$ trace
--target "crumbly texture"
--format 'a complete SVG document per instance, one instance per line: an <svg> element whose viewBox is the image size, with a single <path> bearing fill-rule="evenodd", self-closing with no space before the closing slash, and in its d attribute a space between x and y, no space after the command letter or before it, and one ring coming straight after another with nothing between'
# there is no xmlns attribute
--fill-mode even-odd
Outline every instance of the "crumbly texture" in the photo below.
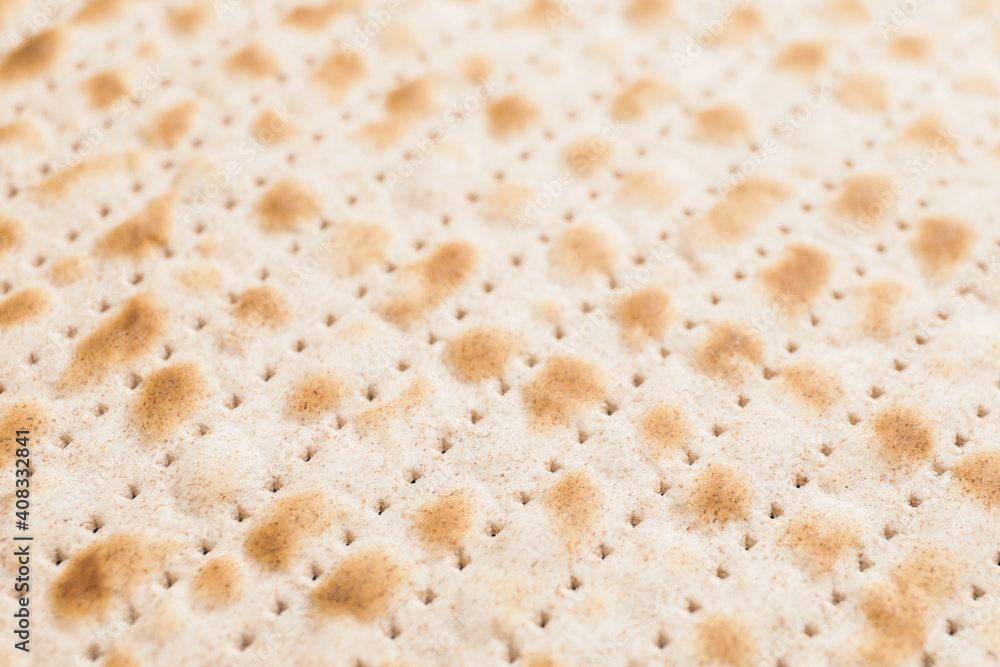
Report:
<svg viewBox="0 0 1000 667"><path fill-rule="evenodd" d="M0 539L14 534L16 429L31 430L32 655L21 654L5 630L0 663L13 665L594 666L990 665L1000 661L1000 244L998 2L579 0L312 0L312 4L255 0L0 0ZM17 601L13 548L0 548L0 615L9 631Z"/></svg>

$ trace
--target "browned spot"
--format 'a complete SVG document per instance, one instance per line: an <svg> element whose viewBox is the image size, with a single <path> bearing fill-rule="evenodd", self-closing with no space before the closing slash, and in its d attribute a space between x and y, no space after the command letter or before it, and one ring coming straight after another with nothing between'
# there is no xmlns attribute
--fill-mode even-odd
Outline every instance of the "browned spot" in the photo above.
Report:
<svg viewBox="0 0 1000 667"><path fill-rule="evenodd" d="M337 51L327 58L318 68L313 76L314 80L321 85L335 98L339 98L346 90L359 81L366 75L367 69L364 61L360 55L347 51Z"/></svg>
<svg viewBox="0 0 1000 667"><path fill-rule="evenodd" d="M56 197L65 195L88 178L114 171L134 168L137 163L136 154L104 154L97 157L55 170L53 174L36 186L35 191L42 197Z"/></svg>
<svg viewBox="0 0 1000 667"><path fill-rule="evenodd" d="M292 390L288 398L288 408L291 413L303 419L314 419L320 417L340 403L348 395L348 390L344 383L337 377L329 373L317 372L310 372Z"/></svg>
<svg viewBox="0 0 1000 667"><path fill-rule="evenodd" d="M867 224L879 222L891 208L895 199L892 180L887 175L876 173L866 173L848 177L844 182L840 193L830 206L836 215Z"/></svg>
<svg viewBox="0 0 1000 667"><path fill-rule="evenodd" d="M917 35L899 35L891 38L889 42L889 52L892 57L902 60L917 61L923 61L929 58L933 49L933 43L929 38Z"/></svg>
<svg viewBox="0 0 1000 667"><path fill-rule="evenodd" d="M118 16L123 10L125 6L130 0L89 0L79 11L74 17L75 21L87 23L93 23L103 21Z"/></svg>
<svg viewBox="0 0 1000 667"><path fill-rule="evenodd" d="M742 376L747 362L757 364L762 361L763 346L759 338L742 325L734 322L723 322L714 325L697 350L695 360L701 370L711 375L736 379Z"/></svg>
<svg viewBox="0 0 1000 667"><path fill-rule="evenodd" d="M501 23L502 26L552 27L566 20L566 15L560 7L557 0L533 0L521 10L505 17Z"/></svg>
<svg viewBox="0 0 1000 667"><path fill-rule="evenodd" d="M472 54L466 58L462 64L462 72L467 82L478 84L486 80L493 71L493 62L488 56L481 54Z"/></svg>
<svg viewBox="0 0 1000 667"><path fill-rule="evenodd" d="M125 598L139 586L159 576L168 550L168 545L135 534L117 533L97 541L82 549L60 568L59 573L51 588L52 612L60 620L73 621L102 618L110 609L115 598Z"/></svg>
<svg viewBox="0 0 1000 667"><path fill-rule="evenodd" d="M649 286L635 290L621 299L615 306L614 315L624 329L627 337L639 340L646 338L656 338L662 335L671 322L670 297L661 287Z"/></svg>
<svg viewBox="0 0 1000 667"><path fill-rule="evenodd" d="M902 284L892 280L880 280L864 284L859 295L859 306L861 313L861 323L863 328L868 334L880 339L887 338L895 333L898 307L910 291Z"/></svg>
<svg viewBox="0 0 1000 667"><path fill-rule="evenodd" d="M204 292L220 288L223 282L223 276L220 270L216 266L206 263L186 267L179 277L179 282L186 288L195 292Z"/></svg>
<svg viewBox="0 0 1000 667"><path fill-rule="evenodd" d="M646 25L662 23L672 15L673 11L673 0L629 0L625 10L625 15L627 19L641 25Z"/></svg>
<svg viewBox="0 0 1000 667"><path fill-rule="evenodd" d="M639 432L642 439L654 460L659 461L667 459L674 453L682 449L689 441L692 435L690 426L687 419L680 409L671 405L661 404L651 408L644 413L639 423Z"/></svg>
<svg viewBox="0 0 1000 667"><path fill-rule="evenodd" d="M286 14L283 20L284 24L300 30L317 31L326 28L333 19L344 13L361 8L364 3L360 0L333 0L324 3L309 5L300 5L294 8Z"/></svg>
<svg viewBox="0 0 1000 667"><path fill-rule="evenodd" d="M566 163L576 174L584 177L592 174L610 161L613 154L612 146L609 141L600 136L578 139L567 147L564 154Z"/></svg>
<svg viewBox="0 0 1000 667"><path fill-rule="evenodd" d="M644 78L632 83L616 96L611 107L612 117L618 120L628 121L640 118L656 106L667 100L677 96L677 91L656 79Z"/></svg>
<svg viewBox="0 0 1000 667"><path fill-rule="evenodd" d="M622 200L655 208L665 208L674 201L677 191L673 184L666 179L662 174L652 171L639 171L627 173L623 176L619 196Z"/></svg>
<svg viewBox="0 0 1000 667"><path fill-rule="evenodd" d="M313 590L312 599L320 611L328 615L341 616L352 616L361 622L370 622L387 613L392 609L409 583L409 569L406 563L388 551L375 547L370 547L352 553L339 563L336 569Z"/></svg>
<svg viewBox="0 0 1000 667"><path fill-rule="evenodd" d="M266 326L273 327L279 327L287 323L291 315L291 306L283 293L277 288L266 285L261 285L247 290L238 298L233 311L234 316L248 325L256 327Z"/></svg>
<svg viewBox="0 0 1000 667"><path fill-rule="evenodd" d="M155 147L172 148L178 145L191 129L198 106L192 101L185 101L164 110L157 115L146 132L146 137L149 144Z"/></svg>
<svg viewBox="0 0 1000 667"><path fill-rule="evenodd" d="M81 341L76 350L74 359L63 378L63 384L81 386L100 379L113 368L147 353L159 342L166 328L167 318L166 312L151 294L140 294L131 298L115 313L106 317L91 334Z"/></svg>
<svg viewBox="0 0 1000 667"><path fill-rule="evenodd" d="M786 366L782 371L780 377L783 386L790 394L803 403L822 413L837 404L843 395L841 384L835 373L810 362L802 362Z"/></svg>
<svg viewBox="0 0 1000 667"><path fill-rule="evenodd" d="M19 221L1 216L0 214L0 257L14 249L21 241L24 235L23 230L23 226Z"/></svg>
<svg viewBox="0 0 1000 667"><path fill-rule="evenodd" d="M550 487L545 491L544 500L546 508L554 524L564 540L572 547L577 547L597 528L602 510L603 502L603 493L599 483L586 468L576 468L566 472Z"/></svg>
<svg viewBox="0 0 1000 667"><path fill-rule="evenodd" d="M955 146L955 136L938 114L927 114L917 119L906 128L900 136L900 140L905 143L921 147L934 149L940 153L951 151Z"/></svg>
<svg viewBox="0 0 1000 667"><path fill-rule="evenodd" d="M410 287L380 306L380 314L387 320L400 326L408 326L437 306L454 291L471 277L479 261L479 250L470 243L459 241L442 243L426 258L403 268L405 278L413 279Z"/></svg>
<svg viewBox="0 0 1000 667"><path fill-rule="evenodd" d="M173 213L175 197L172 192L152 200L143 211L108 231L98 240L97 251L106 256L139 258L156 248L165 247L169 241L171 231L173 224Z"/></svg>
<svg viewBox="0 0 1000 667"><path fill-rule="evenodd" d="M880 411L873 420L873 429L876 447L894 469L911 470L931 457L936 447L932 424L926 416L913 407L894 404Z"/></svg>
<svg viewBox="0 0 1000 667"><path fill-rule="evenodd" d="M64 286L70 284L83 277L90 262L87 257L80 255L67 255L53 262L51 269L51 280L54 285L59 286Z"/></svg>
<svg viewBox="0 0 1000 667"><path fill-rule="evenodd" d="M580 411L597 404L605 396L605 387L602 375L598 369L588 362L581 359L567 356L557 356L548 360L544 366L524 388L523 397L528 412L529 422L536 428L547 429L559 425L568 425Z"/></svg>
<svg viewBox="0 0 1000 667"><path fill-rule="evenodd" d="M387 112L391 115L404 116L421 116L433 111L436 105L434 93L434 79L430 75L405 82L387 93L385 104Z"/></svg>
<svg viewBox="0 0 1000 667"><path fill-rule="evenodd" d="M111 651L107 656L102 664L103 667L141 667L139 662L130 654L124 650L119 648Z"/></svg>
<svg viewBox="0 0 1000 667"><path fill-rule="evenodd" d="M108 108L117 100L125 96L128 92L128 86L121 72L113 70L109 70L95 74L88 78L81 84L81 88L88 97L92 107L99 108Z"/></svg>
<svg viewBox="0 0 1000 667"><path fill-rule="evenodd" d="M294 493L277 500L264 514L254 521L246 537L246 551L249 558L263 567L274 571L285 570L294 560L307 540L320 534L330 526L334 518L333 508L326 494L318 490L307 490Z"/></svg>
<svg viewBox="0 0 1000 667"><path fill-rule="evenodd" d="M16 458L16 451L20 446L17 442L16 431L29 431L29 439L36 442L49 433L52 421L49 417L48 410L35 400L17 402L6 407L0 418L0 465L6 466Z"/></svg>
<svg viewBox="0 0 1000 667"><path fill-rule="evenodd" d="M357 275L367 268L384 260L386 248L390 239L389 232L380 224L368 222L348 222L337 226L332 234L335 269L342 275Z"/></svg>
<svg viewBox="0 0 1000 667"><path fill-rule="evenodd" d="M193 34L207 25L211 18L211 8L198 2L184 7L174 7L167 10L168 25L174 32L185 35Z"/></svg>
<svg viewBox="0 0 1000 667"><path fill-rule="evenodd" d="M539 108L523 95L515 94L510 94L493 101L487 108L487 120L490 133L494 136L503 138L523 132L536 123L539 116Z"/></svg>
<svg viewBox="0 0 1000 667"><path fill-rule="evenodd" d="M238 561L231 556L221 556L210 560L201 567L191 582L191 594L193 602L199 607L211 609L215 609L227 606L235 602L241 597L244 588L242 572Z"/></svg>
<svg viewBox="0 0 1000 667"><path fill-rule="evenodd" d="M813 42L794 42L787 45L778 55L775 60L775 65L780 68L788 70L801 75L814 75L826 65L828 60L828 49L824 44Z"/></svg>
<svg viewBox="0 0 1000 667"><path fill-rule="evenodd" d="M8 53L0 62L0 81L16 81L35 77L40 75L50 68L55 62L63 46L63 34L59 28L42 32L29 38L16 48Z"/></svg>
<svg viewBox="0 0 1000 667"><path fill-rule="evenodd" d="M224 65L229 72L242 75L259 78L274 76L278 71L278 62L276 56L270 51L256 44L249 44L226 59Z"/></svg>
<svg viewBox="0 0 1000 667"><path fill-rule="evenodd" d="M814 510L806 510L790 520L786 526L782 541L802 558L809 570L815 575L829 573L840 559L848 554L850 550L858 545L858 534L855 528L845 519L834 517L827 513Z"/></svg>
<svg viewBox="0 0 1000 667"><path fill-rule="evenodd" d="M144 436L153 439L161 439L170 435L185 421L193 415L208 394L208 379L196 362L181 362L159 369L143 380L139 390L139 395L133 409L133 416Z"/></svg>
<svg viewBox="0 0 1000 667"><path fill-rule="evenodd" d="M358 413L353 419L358 433L364 436L376 436L394 444L395 438L394 427L402 419L413 416L421 405L425 404L432 391L432 386L425 380L421 378L416 380L394 397L382 400Z"/></svg>
<svg viewBox="0 0 1000 667"><path fill-rule="evenodd" d="M524 667L564 667L564 663L550 656L533 656L525 663Z"/></svg>
<svg viewBox="0 0 1000 667"><path fill-rule="evenodd" d="M757 643L751 626L738 617L716 613L699 620L695 630L694 644L700 660L704 663L725 665L729 667L748 667L753 664L757 654Z"/></svg>
<svg viewBox="0 0 1000 667"><path fill-rule="evenodd" d="M610 274L614 269L617 258L617 251L604 233L590 225L579 225L568 230L562 234L553 246L551 253L551 259L554 266L572 276L584 276L591 273Z"/></svg>
<svg viewBox="0 0 1000 667"><path fill-rule="evenodd" d="M320 212L320 202L315 193L294 181L285 179L277 182L263 195L256 205L256 209L262 220L262 228L268 232L284 232L296 230L300 224L317 217Z"/></svg>
<svg viewBox="0 0 1000 667"><path fill-rule="evenodd" d="M862 23L867 22L870 18L870 12L867 6L863 0L830 0L828 3L829 12L836 18L855 23Z"/></svg>
<svg viewBox="0 0 1000 667"><path fill-rule="evenodd" d="M258 114L253 123L251 130L252 136L260 143L266 145L283 142L295 135L297 129L292 123L288 115L274 109L269 109Z"/></svg>
<svg viewBox="0 0 1000 667"><path fill-rule="evenodd" d="M486 327L478 327L463 332L450 341L444 353L444 361L455 376L465 381L478 382L488 378L497 378L501 376L507 364L519 348L519 338L510 332Z"/></svg>
<svg viewBox="0 0 1000 667"><path fill-rule="evenodd" d="M515 220L518 214L524 211L534 193L531 188L513 183L501 183L488 195L484 202L487 213L491 219L508 220Z"/></svg>
<svg viewBox="0 0 1000 667"><path fill-rule="evenodd" d="M924 218L917 224L917 228L911 243L912 250L926 272L933 276L944 276L952 272L956 266L969 258L975 243L976 234L972 227L963 221L953 218L936 216Z"/></svg>
<svg viewBox="0 0 1000 667"><path fill-rule="evenodd" d="M763 177L751 177L733 188L699 220L699 224L704 226L716 239L728 241L737 240L746 236L756 224L766 217L775 206L789 195L789 188L783 183Z"/></svg>
<svg viewBox="0 0 1000 667"><path fill-rule="evenodd" d="M969 497L991 510L1000 507L1000 450L990 449L969 454L961 458L952 469L952 473L962 489Z"/></svg>
<svg viewBox="0 0 1000 667"><path fill-rule="evenodd" d="M885 111L888 106L888 96L884 80L876 74L864 72L859 72L846 77L835 92L838 99L849 108L859 111Z"/></svg>
<svg viewBox="0 0 1000 667"><path fill-rule="evenodd" d="M936 616L937 607L955 592L959 583L960 554L932 545L921 545L914 548L891 567L886 580L870 586L862 591L859 607L867 624L857 646L857 660L853 663L866 666L906 664L919 653L925 644Z"/></svg>
<svg viewBox="0 0 1000 667"><path fill-rule="evenodd" d="M696 515L701 522L710 523L746 519L749 515L753 492L750 480L745 473L734 467L723 463L710 462L694 476L690 483L690 487L685 496L685 503L689 511Z"/></svg>
<svg viewBox="0 0 1000 667"><path fill-rule="evenodd" d="M460 488L438 496L425 503L417 512L414 518L414 526L418 535L425 545L432 550L440 552L447 551L454 551L462 547L473 528L479 512L479 505L476 495L471 489Z"/></svg>
<svg viewBox="0 0 1000 667"><path fill-rule="evenodd" d="M736 6L731 12L729 24L723 27L722 31L714 42L721 44L733 44L745 41L755 33L761 31L765 24L765 15L753 6Z"/></svg>
<svg viewBox="0 0 1000 667"><path fill-rule="evenodd" d="M27 120L18 120L6 124L0 125L0 144L12 142L16 141L33 148L42 148L45 144L45 140L35 123Z"/></svg>
<svg viewBox="0 0 1000 667"><path fill-rule="evenodd" d="M752 132L750 118L743 107L733 104L721 104L698 112L695 117L694 133L697 138L717 143L736 143L750 139Z"/></svg>
<svg viewBox="0 0 1000 667"><path fill-rule="evenodd" d="M51 299L47 289L41 286L18 289L0 300L0 330L26 323L37 319L50 310L51 306Z"/></svg>
<svg viewBox="0 0 1000 667"><path fill-rule="evenodd" d="M819 295L828 283L833 267L833 261L828 253L818 248L802 244L797 244L788 247L776 262L762 271L760 277L764 290L773 301L792 311L800 310Z"/></svg>

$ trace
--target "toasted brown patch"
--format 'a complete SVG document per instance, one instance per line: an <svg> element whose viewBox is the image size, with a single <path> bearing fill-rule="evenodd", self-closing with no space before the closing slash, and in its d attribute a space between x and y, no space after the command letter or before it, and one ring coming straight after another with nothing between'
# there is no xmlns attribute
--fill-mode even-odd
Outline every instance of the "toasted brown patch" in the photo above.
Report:
<svg viewBox="0 0 1000 667"><path fill-rule="evenodd" d="M497 99L490 103L486 110L489 131L493 136L503 138L523 132L536 123L539 116L539 108L525 96L518 94L510 94Z"/></svg>
<svg viewBox="0 0 1000 667"><path fill-rule="evenodd" d="M557 0L533 0L521 10L505 17L500 24L504 27L515 26L524 26L540 28L544 27L550 28L566 19Z"/></svg>
<svg viewBox="0 0 1000 667"><path fill-rule="evenodd" d="M770 299L792 311L800 310L821 294L828 282L833 268L833 261L828 253L818 248L802 244L797 244L788 247L776 262L762 271L760 275L761 284Z"/></svg>
<svg viewBox="0 0 1000 667"><path fill-rule="evenodd" d="M146 138L149 144L154 147L171 148L176 147L188 133L193 125L195 115L198 107L194 102L185 101L168 108L157 114L152 123L146 132Z"/></svg>
<svg viewBox="0 0 1000 667"><path fill-rule="evenodd" d="M172 7L167 9L167 23L174 32L184 35L191 35L205 27L211 19L211 8L203 4L195 3L184 7Z"/></svg>
<svg viewBox="0 0 1000 667"><path fill-rule="evenodd" d="M102 664L102 667L141 667L140 663L129 653L122 649L116 648L109 653Z"/></svg>
<svg viewBox="0 0 1000 667"><path fill-rule="evenodd" d="M567 146L564 153L565 161L573 172L580 176L588 176L594 173L600 168L609 163L613 154L613 146L601 136L592 137L580 139Z"/></svg>
<svg viewBox="0 0 1000 667"><path fill-rule="evenodd" d="M517 351L520 341L516 335L508 331L486 327L477 327L460 333L448 343L443 356L445 362L453 374L460 379L470 382L477 382L490 378L500 377L508 363Z"/></svg>
<svg viewBox="0 0 1000 667"><path fill-rule="evenodd" d="M839 560L858 544L858 534L853 525L846 520L820 511L807 510L789 520L781 541L794 551L803 559L806 566L814 576L831 572Z"/></svg>
<svg viewBox="0 0 1000 667"><path fill-rule="evenodd" d="M603 502L603 493L599 483L586 468L576 468L566 472L551 486L544 492L544 502L549 515L563 539L571 548L580 546L587 537L595 531L601 515Z"/></svg>
<svg viewBox="0 0 1000 667"><path fill-rule="evenodd" d="M95 74L83 81L81 88L88 97L91 107L106 109L111 106L114 102L128 94L128 86L121 72L113 70L109 70Z"/></svg>
<svg viewBox="0 0 1000 667"><path fill-rule="evenodd" d="M843 390L839 379L835 373L810 362L800 362L785 367L779 375L783 386L793 397L821 413L838 404L843 396Z"/></svg>
<svg viewBox="0 0 1000 667"><path fill-rule="evenodd" d="M935 216L925 218L920 221L911 242L911 249L927 273L936 277L949 275L961 263L969 258L975 245L976 233L970 225L960 220L948 217Z"/></svg>
<svg viewBox="0 0 1000 667"><path fill-rule="evenodd" d="M244 588L243 576L239 561L231 556L221 556L210 560L201 567L191 582L191 597L196 606L209 609L215 609L227 606L237 601L242 595Z"/></svg>
<svg viewBox="0 0 1000 667"><path fill-rule="evenodd" d="M641 25L646 25L662 23L673 14L673 0L629 0L625 10L625 15L628 20Z"/></svg>
<svg viewBox="0 0 1000 667"><path fill-rule="evenodd" d="M81 386L100 379L109 371L150 351L160 341L166 328L167 314L152 294L140 294L131 298L113 314L105 317L95 330L80 342L76 350L74 359L64 375L62 384Z"/></svg>
<svg viewBox="0 0 1000 667"><path fill-rule="evenodd" d="M42 74L53 66L62 49L64 40L62 31L58 28L41 32L29 38L16 48L8 53L0 62L0 81L18 81L36 77Z"/></svg>
<svg viewBox="0 0 1000 667"><path fill-rule="evenodd" d="M0 416L0 465L7 466L16 458L16 450L21 447L17 442L17 431L29 431L29 445L48 435L52 422L47 409L39 402L32 400L17 402L7 406Z"/></svg>
<svg viewBox="0 0 1000 667"><path fill-rule="evenodd" d="M313 79L335 98L339 98L346 90L361 80L367 73L367 68L364 61L359 54L355 54L347 51L337 51L331 55L319 66L314 74Z"/></svg>
<svg viewBox="0 0 1000 667"><path fill-rule="evenodd" d="M367 222L348 222L335 227L332 236L335 268L341 275L357 275L366 269L383 261L390 238L388 230L382 224Z"/></svg>
<svg viewBox="0 0 1000 667"><path fill-rule="evenodd" d="M168 550L168 545L134 534L116 533L91 544L74 555L61 567L51 588L52 612L58 619L65 622L103 618L110 610L115 598L125 598L139 586L159 576Z"/></svg>
<svg viewBox="0 0 1000 667"><path fill-rule="evenodd" d="M775 180L762 177L751 177L733 188L700 219L697 224L703 227L717 240L732 241L741 239L748 235L753 228L770 213L777 204L789 196L790 190L785 184Z"/></svg>
<svg viewBox="0 0 1000 667"><path fill-rule="evenodd" d="M475 246L463 241L454 241L441 244L426 258L404 267L403 271L413 282L409 288L383 304L380 309L381 315L388 321L401 326L409 326L436 307L455 290L471 277L479 261L479 251Z"/></svg>
<svg viewBox="0 0 1000 667"><path fill-rule="evenodd" d="M926 148L930 148L942 153L950 151L956 146L955 136L939 115L935 114L927 114L918 118L907 127L900 136L900 142Z"/></svg>
<svg viewBox="0 0 1000 667"><path fill-rule="evenodd" d="M951 471L963 492L972 499L991 510L1000 508L1000 450L991 449L976 452L963 456L954 466Z"/></svg>
<svg viewBox="0 0 1000 667"><path fill-rule="evenodd" d="M274 233L294 231L303 223L320 215L320 200L314 192L294 181L286 179L277 182L263 195L256 205L256 209L262 220L262 227L265 231Z"/></svg>
<svg viewBox="0 0 1000 667"><path fill-rule="evenodd" d="M813 42L794 42L787 45L778 55L775 60L775 66L802 75L809 76L814 75L826 66L828 59L828 50L825 44Z"/></svg>
<svg viewBox="0 0 1000 667"><path fill-rule="evenodd" d="M467 82L478 84L486 80L493 71L494 65L491 59L487 56L483 54L470 54L463 62L461 68L464 77Z"/></svg>
<svg viewBox="0 0 1000 667"><path fill-rule="evenodd" d="M0 258L19 245L24 236L23 226L19 221L0 216Z"/></svg>
<svg viewBox="0 0 1000 667"><path fill-rule="evenodd" d="M661 404L648 409L642 416L638 424L640 436L654 460L659 461L665 460L676 452L681 450L690 440L692 433L688 420L680 409L671 405Z"/></svg>
<svg viewBox="0 0 1000 667"><path fill-rule="evenodd" d="M267 145L284 142L294 136L297 128L286 115L274 109L268 109L257 115L251 128L251 133L254 139L262 144Z"/></svg>
<svg viewBox="0 0 1000 667"><path fill-rule="evenodd" d="M266 326L273 327L280 327L287 323L291 316L291 306L282 291L275 287L264 285L247 289L238 299L232 312L235 317L248 325L256 327Z"/></svg>
<svg viewBox="0 0 1000 667"><path fill-rule="evenodd" d="M339 563L336 569L313 590L312 600L322 613L334 616L352 616L361 622L370 622L386 614L393 608L409 582L409 569L404 561L387 551L376 547L370 547L352 553Z"/></svg>
<svg viewBox="0 0 1000 667"><path fill-rule="evenodd" d="M855 23L863 23L868 21L871 16L869 9L863 0L829 0L828 5L829 12L836 18Z"/></svg>
<svg viewBox="0 0 1000 667"><path fill-rule="evenodd" d="M330 527L335 515L329 499L325 493L319 490L304 490L282 497L254 522L247 534L245 545L247 556L262 567L274 571L286 570L299 554L304 543Z"/></svg>
<svg viewBox="0 0 1000 667"><path fill-rule="evenodd" d="M88 179L117 170L121 170L134 168L137 162L135 154L104 154L91 159L80 162L75 165L55 170L53 174L34 187L40 198L64 196Z"/></svg>
<svg viewBox="0 0 1000 667"><path fill-rule="evenodd" d="M679 95L676 90L656 79L650 78L643 78L634 82L621 91L615 98L611 107L612 117L618 120L628 121L637 119L643 116L658 105Z"/></svg>
<svg viewBox="0 0 1000 667"><path fill-rule="evenodd" d="M394 397L381 400L358 413L353 419L357 432L363 436L377 436L393 444L395 439L394 428L399 421L408 417L412 417L421 406L428 402L428 398L432 396L432 385L422 378L418 378Z"/></svg>
<svg viewBox="0 0 1000 667"><path fill-rule="evenodd" d="M671 308L670 297L662 288L654 286L648 286L637 289L624 297L615 305L614 316L625 331L627 337L639 340L647 338L657 338L661 336L669 325L671 320Z"/></svg>
<svg viewBox="0 0 1000 667"><path fill-rule="evenodd" d="M96 247L98 252L106 256L139 258L156 248L161 248L167 245L173 225L173 211L176 198L175 193L168 193L152 200L143 211L113 228L100 238Z"/></svg>
<svg viewBox="0 0 1000 667"><path fill-rule="evenodd" d="M337 406L349 393L345 384L337 377L329 373L313 372L306 375L291 391L288 398L288 407L291 414L303 419L315 419Z"/></svg>
<svg viewBox="0 0 1000 667"><path fill-rule="evenodd" d="M610 274L616 265L618 253L606 235L592 225L585 224L574 227L564 232L554 244L551 253L551 260L554 266L567 274L578 277L593 273Z"/></svg>
<svg viewBox="0 0 1000 667"><path fill-rule="evenodd" d="M226 59L224 66L230 73L259 78L270 77L277 74L279 66L278 61L274 53L256 44L249 44Z"/></svg>
<svg viewBox="0 0 1000 667"><path fill-rule="evenodd" d="M689 489L685 495L685 504L688 510L704 523L712 523L746 519L749 515L753 492L749 477L737 468L723 463L710 462L692 478Z"/></svg>
<svg viewBox="0 0 1000 667"><path fill-rule="evenodd" d="M717 143L727 144L736 143L749 139L752 134L751 122L749 116L743 107L733 104L721 104L698 112L695 117L694 133L697 138Z"/></svg>
<svg viewBox="0 0 1000 667"><path fill-rule="evenodd" d="M936 445L932 425L928 418L914 407L894 404L882 409L873 419L873 430L876 448L894 469L911 470L927 460L935 453Z"/></svg>
<svg viewBox="0 0 1000 667"><path fill-rule="evenodd" d="M887 109L889 101L885 81L879 76L873 73L859 72L846 77L834 92L837 97L845 106L858 111L883 111Z"/></svg>
<svg viewBox="0 0 1000 667"><path fill-rule="evenodd" d="M861 313L861 326L870 335L876 338L884 339L894 334L897 328L896 321L900 304L909 292L905 285L893 280L880 280L867 283L862 287L859 296L859 306Z"/></svg>
<svg viewBox="0 0 1000 667"><path fill-rule="evenodd" d="M487 214L491 219L512 221L516 220L517 216L525 210L534 191L529 187L513 183L501 183L487 196L484 202Z"/></svg>
<svg viewBox="0 0 1000 667"><path fill-rule="evenodd" d="M891 38L889 42L889 53L892 57L900 60L919 61L924 61L929 58L933 50L933 43L930 38L918 35L899 35Z"/></svg>
<svg viewBox="0 0 1000 667"><path fill-rule="evenodd" d="M208 395L208 379L196 362L181 362L161 368L145 378L139 388L139 395L133 407L133 417L145 437L151 439L162 439L174 433L180 425L194 414Z"/></svg>
<svg viewBox="0 0 1000 667"><path fill-rule="evenodd" d="M716 39L715 42L721 45L738 43L743 42L762 30L766 22L764 14L753 6L737 6L732 9L729 23L723 27L722 31Z"/></svg>
<svg viewBox="0 0 1000 667"><path fill-rule="evenodd" d="M837 215L859 222L870 224L881 221L892 207L895 198L892 181L887 175L876 173L865 173L846 178L839 195L831 204L832 211Z"/></svg>
<svg viewBox="0 0 1000 667"><path fill-rule="evenodd" d="M697 350L695 357L696 363L701 370L711 375L735 379L739 378L745 370L747 363L758 364L762 361L763 345L758 337L741 324L734 322L723 322L714 325Z"/></svg>
<svg viewBox="0 0 1000 667"><path fill-rule="evenodd" d="M202 263L186 267L178 278L179 282L186 288L195 292L205 292L220 288L223 283L223 276L221 271L214 265L207 263Z"/></svg>
<svg viewBox="0 0 1000 667"><path fill-rule="evenodd" d="M115 17L121 14L129 0L89 0L79 11L74 17L75 21L86 23L94 23L107 20Z"/></svg>
<svg viewBox="0 0 1000 667"><path fill-rule="evenodd" d="M50 273L52 283L60 287L68 285L82 278L85 274L90 262L89 258L81 255L67 255L53 262Z"/></svg>
<svg viewBox="0 0 1000 667"><path fill-rule="evenodd" d="M15 142L34 148L40 148L45 145L45 141L36 123L26 120L20 120L5 124L0 125L0 144Z"/></svg>
<svg viewBox="0 0 1000 667"><path fill-rule="evenodd" d="M694 646L701 662L712 664L721 664L730 667L748 667L754 664L754 660L757 655L757 643L751 626L738 617L716 613L700 619L695 629Z"/></svg>
<svg viewBox="0 0 1000 667"><path fill-rule="evenodd" d="M294 28L307 31L317 31L326 28L332 20L344 13L361 8L364 3L360 0L333 0L319 4L301 5L294 8L284 16L283 23Z"/></svg>
<svg viewBox="0 0 1000 667"><path fill-rule="evenodd" d="M51 309L51 298L46 288L39 286L19 289L0 299L0 329L6 329L10 327L21 325L39 318Z"/></svg>
<svg viewBox="0 0 1000 667"><path fill-rule="evenodd" d="M544 366L526 386L523 391L523 399L528 412L529 421L534 427L544 429L551 428L557 425L568 425L579 412L598 403L605 396L605 385L600 371L590 363L581 359L567 356L557 356L548 360Z"/></svg>
<svg viewBox="0 0 1000 667"><path fill-rule="evenodd" d="M433 111L436 107L434 78L428 75L405 82L387 93L385 103L386 110L390 115L403 116L421 116Z"/></svg>
<svg viewBox="0 0 1000 667"><path fill-rule="evenodd" d="M419 537L427 548L437 552L454 551L462 547L472 531L479 512L479 505L476 495L471 489L461 488L436 496L422 505L414 517L414 527Z"/></svg>
<svg viewBox="0 0 1000 667"><path fill-rule="evenodd" d="M652 171L638 171L628 173L623 176L619 196L621 200L656 208L667 208L676 198L677 191L673 184L666 179L662 174Z"/></svg>

